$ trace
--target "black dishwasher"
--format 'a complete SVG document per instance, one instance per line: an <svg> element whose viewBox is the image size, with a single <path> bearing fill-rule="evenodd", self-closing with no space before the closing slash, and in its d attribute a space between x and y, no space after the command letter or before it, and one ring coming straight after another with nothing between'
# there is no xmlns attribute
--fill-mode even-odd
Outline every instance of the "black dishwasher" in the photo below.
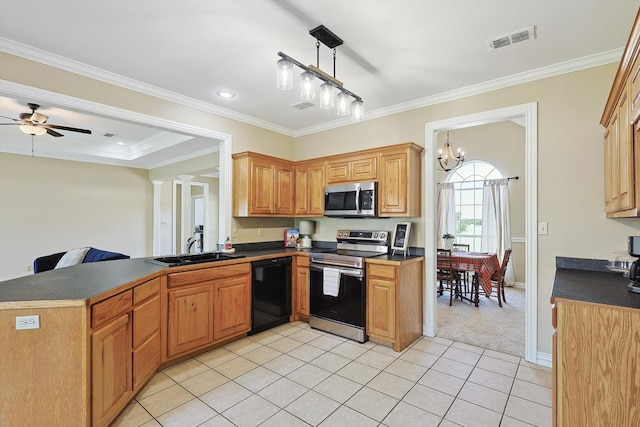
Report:
<svg viewBox="0 0 640 427"><path fill-rule="evenodd" d="M288 322L292 311L292 257L281 257L252 262L252 327L249 335L257 333Z"/></svg>

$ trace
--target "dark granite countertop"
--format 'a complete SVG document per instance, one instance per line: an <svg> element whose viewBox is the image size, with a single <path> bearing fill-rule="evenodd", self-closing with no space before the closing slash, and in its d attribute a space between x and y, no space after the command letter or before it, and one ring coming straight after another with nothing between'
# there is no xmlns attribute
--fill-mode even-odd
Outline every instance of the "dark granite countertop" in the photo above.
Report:
<svg viewBox="0 0 640 427"><path fill-rule="evenodd" d="M399 254L394 255L391 253L381 255L370 258L367 258L365 262L369 261L398 262L406 262L425 257L422 255L407 255L406 257L402 255L397 255Z"/></svg>
<svg viewBox="0 0 640 427"><path fill-rule="evenodd" d="M0 302L23 301L78 300L85 300L123 285L155 274L164 269L160 266L146 262L144 258L137 259L115 260L82 264L55 270L48 271L5 281L0 283Z"/></svg>
<svg viewBox="0 0 640 427"><path fill-rule="evenodd" d="M88 300L92 298L111 291L119 287L148 277L151 278L168 268L147 262L145 257L136 259L118 260L88 263L40 273L0 282L0 302L50 301L61 300ZM309 254L315 251L322 250L322 246L308 249L302 249L278 247L262 247L254 245L246 245L237 248L235 253L246 256L233 262L250 262L261 257L282 256L301 254ZM377 256L375 260L398 262L408 261L420 257L414 256L388 255ZM194 268L210 267L216 263L197 264Z"/></svg>
<svg viewBox="0 0 640 427"><path fill-rule="evenodd" d="M640 294L629 292L627 286L630 281L619 273L561 268L557 268L551 296L552 301L557 298L609 305L629 308L640 309Z"/></svg>

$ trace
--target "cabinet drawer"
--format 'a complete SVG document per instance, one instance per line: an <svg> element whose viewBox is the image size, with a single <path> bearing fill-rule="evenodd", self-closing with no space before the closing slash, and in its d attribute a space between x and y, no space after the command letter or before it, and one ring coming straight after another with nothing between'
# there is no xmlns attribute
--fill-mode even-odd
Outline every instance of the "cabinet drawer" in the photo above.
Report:
<svg viewBox="0 0 640 427"><path fill-rule="evenodd" d="M251 263L241 263L243 264L238 264L214 268L207 268L199 270L190 271L168 274L168 285L171 289L173 287L219 279L227 277L232 277L249 274L251 270Z"/></svg>
<svg viewBox="0 0 640 427"><path fill-rule="evenodd" d="M158 331L154 336L133 352L133 376L134 390L139 390L143 383L153 375L160 364L160 334Z"/></svg>
<svg viewBox="0 0 640 427"><path fill-rule="evenodd" d="M92 328L96 328L104 324L110 320L122 314L127 313L131 310L132 304L132 291L128 290L92 306Z"/></svg>
<svg viewBox="0 0 640 427"><path fill-rule="evenodd" d="M160 297L158 295L133 309L133 345L134 349L138 348L141 345L155 333L159 331L160 321Z"/></svg>
<svg viewBox="0 0 640 427"><path fill-rule="evenodd" d="M296 259L296 265L298 266L307 267L310 265L310 261L309 257L305 256L297 256Z"/></svg>
<svg viewBox="0 0 640 427"><path fill-rule="evenodd" d="M160 278L158 277L133 288L133 304L136 305L150 297L154 295L159 293L160 289Z"/></svg>
<svg viewBox="0 0 640 427"><path fill-rule="evenodd" d="M392 266L386 266L374 264L368 265L368 274L371 276L379 277L391 280L395 280L396 274L396 267Z"/></svg>

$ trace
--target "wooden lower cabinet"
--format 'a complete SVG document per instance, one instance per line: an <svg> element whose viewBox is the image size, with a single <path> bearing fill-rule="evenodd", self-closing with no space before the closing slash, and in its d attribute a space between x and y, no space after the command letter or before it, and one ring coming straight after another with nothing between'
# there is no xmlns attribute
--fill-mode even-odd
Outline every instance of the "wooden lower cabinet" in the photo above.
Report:
<svg viewBox="0 0 640 427"><path fill-rule="evenodd" d="M310 314L310 303L309 299L310 291L310 272L309 267L310 261L308 256L297 256L295 258L296 262L294 270L294 281L293 290L294 288L293 302L294 306L293 315L294 320L302 320L308 322Z"/></svg>
<svg viewBox="0 0 640 427"><path fill-rule="evenodd" d="M366 268L367 286L366 284L367 311L366 332L373 341L382 341L392 346L395 351L401 351L423 334L423 282L424 258L420 257L406 261L396 262L371 262L367 259Z"/></svg>
<svg viewBox="0 0 640 427"><path fill-rule="evenodd" d="M251 328L251 278L249 274L237 277L230 278L223 280L218 280L214 282L214 299L213 336L215 341L221 341L243 333L248 332Z"/></svg>
<svg viewBox="0 0 640 427"><path fill-rule="evenodd" d="M167 360L175 358L218 342L249 331L251 327L251 263L244 263L227 266L208 268L168 274Z"/></svg>
<svg viewBox="0 0 640 427"><path fill-rule="evenodd" d="M571 300L555 299L553 311L553 321L557 329L553 339L553 418L557 427L586 426L640 426L640 366L639 362L640 348L640 310Z"/></svg>
<svg viewBox="0 0 640 427"><path fill-rule="evenodd" d="M168 292L168 357L171 358L200 348L213 343L213 315L214 291L212 283L204 283L175 289Z"/></svg>
<svg viewBox="0 0 640 427"><path fill-rule="evenodd" d="M114 317L100 321L98 328L93 331L91 345L92 353L92 426L101 426L108 425L118 414L133 396L132 375L132 363L131 352L132 348L131 305L131 291L127 291L128 301L122 306L111 306ZM111 303L107 299L104 304Z"/></svg>

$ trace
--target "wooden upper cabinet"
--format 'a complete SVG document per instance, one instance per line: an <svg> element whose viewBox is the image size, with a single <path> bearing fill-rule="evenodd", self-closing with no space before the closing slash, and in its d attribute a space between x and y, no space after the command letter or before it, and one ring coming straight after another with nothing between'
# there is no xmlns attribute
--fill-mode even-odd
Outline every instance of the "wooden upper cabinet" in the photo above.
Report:
<svg viewBox="0 0 640 427"><path fill-rule="evenodd" d="M346 157L341 155L334 160L327 161L327 184L335 184L353 182L358 182L377 181L378 173L377 175L378 154L366 154Z"/></svg>
<svg viewBox="0 0 640 427"><path fill-rule="evenodd" d="M318 162L303 162L296 164L295 170L296 174L295 191L295 196L294 201L295 205L294 214L298 216L319 217L323 215L324 209L325 164L323 160Z"/></svg>
<svg viewBox="0 0 640 427"><path fill-rule="evenodd" d="M640 162L638 134L637 130L640 120L640 26L639 14L636 19L619 67L600 122L605 128L604 142L605 200L605 210L607 217L612 218L640 216Z"/></svg>
<svg viewBox="0 0 640 427"><path fill-rule="evenodd" d="M396 145L304 161L296 163L256 153L248 152L234 154L233 215L237 217L259 216L298 217L321 217L324 213L324 186L329 185L354 182L378 182L378 207L379 215L385 217L417 217L421 215L421 156L422 148L413 143L406 143Z"/></svg>
<svg viewBox="0 0 640 427"><path fill-rule="evenodd" d="M421 215L421 156L422 148L414 144L406 144L401 147L381 151L380 156L380 168L378 192L379 205L378 210L380 216L401 216L416 217Z"/></svg>
<svg viewBox="0 0 640 427"><path fill-rule="evenodd" d="M295 184L293 163L285 160L250 152L233 154L234 164L233 197L233 215L242 217L251 216L292 216L294 211L293 201Z"/></svg>
<svg viewBox="0 0 640 427"><path fill-rule="evenodd" d="M274 165L274 180L273 184L274 200L273 214L284 215L290 216L294 214L294 190L295 186L294 167L292 163L279 163Z"/></svg>

